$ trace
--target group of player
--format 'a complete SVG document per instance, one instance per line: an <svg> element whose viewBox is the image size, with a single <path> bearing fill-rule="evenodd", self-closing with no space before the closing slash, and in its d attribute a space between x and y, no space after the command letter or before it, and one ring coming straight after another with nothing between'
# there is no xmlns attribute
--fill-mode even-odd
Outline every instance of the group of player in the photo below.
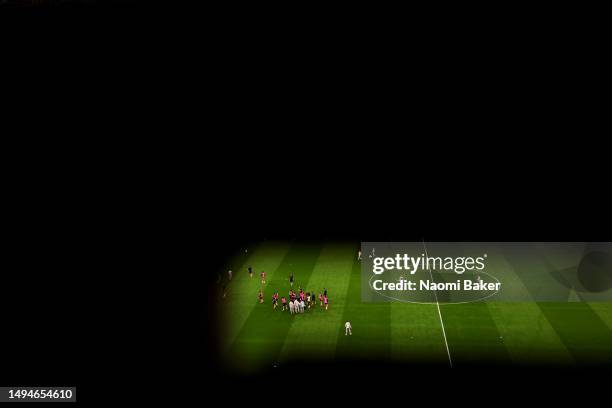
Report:
<svg viewBox="0 0 612 408"><path fill-rule="evenodd" d="M315 307L317 303L317 297L315 292L305 291L300 287L298 293L290 289L287 297L283 296L281 298L277 290L272 296L273 311L279 306L279 297L283 312L287 310L292 314L304 313L306 309L310 309ZM318 299L321 309L328 310L329 306L329 301L327 288L324 288L324 290L318 294ZM259 303L264 303L264 294L262 289L259 289L258 298ZM293 287L295 279L292 272L289 277L290 286ZM265 284L265 272L260 273L262 285ZM248 267L249 276L252 278L252 266Z"/></svg>
<svg viewBox="0 0 612 408"><path fill-rule="evenodd" d="M279 306L279 296L282 307L282 311L288 310L292 314L304 313L306 309L310 309L315 307L317 303L317 297L315 292L306 292L301 287L297 293L290 289L287 297L280 297L278 291L272 295L273 311ZM328 310L329 306L329 301L327 288L324 288L323 292L319 292L318 296L318 300L321 309ZM264 303L264 296L263 289L259 289L258 298L259 303ZM266 271L261 271L260 276L262 285L266 285ZM292 272L289 277L290 286L293 287L295 279ZM247 270L251 279L253 278L253 270L252 266L248 266ZM228 272L228 282L232 280L233 274L230 269ZM223 286L223 297L226 298L226 285Z"/></svg>
<svg viewBox="0 0 612 408"><path fill-rule="evenodd" d="M284 296L280 298L282 306L282 311L289 310L290 314L304 313L306 309L310 309L316 307L317 299L315 292L305 292L300 286L298 294L291 289L289 290L288 299ZM329 301L327 288L324 288L323 292L319 292L318 299L321 309L328 310L329 305ZM232 270L228 270L228 279L223 285L223 298L226 297L228 284L232 281L233 275ZM273 311L277 309L279 301L279 294L277 290L272 296ZM345 335L352 335L352 328L351 324L348 320L345 324ZM259 303L264 303L264 298L263 289L260 289L258 296ZM266 274L263 270L260 275L262 285L266 285ZM290 273L289 280L291 288L293 288L294 282L294 274ZM249 279L253 279L253 270L252 266L248 266ZM218 275L217 283L222 283L221 274ZM361 262L361 250L359 250L357 259ZM372 250L371 258L374 254L374 250Z"/></svg>
<svg viewBox="0 0 612 408"><path fill-rule="evenodd" d="M289 310L291 314L304 313L306 309L310 309L315 307L317 303L317 298L315 292L305 292L300 288L298 294L291 289L289 292L288 298L284 296L280 298L280 300L282 307L282 311ZM321 309L328 310L329 304L329 299L327 294L327 290L325 287L324 291L319 293L318 298ZM275 292L272 296L273 311L277 308L279 303L279 293ZM258 295L259 303L264 303L264 295L261 288Z"/></svg>

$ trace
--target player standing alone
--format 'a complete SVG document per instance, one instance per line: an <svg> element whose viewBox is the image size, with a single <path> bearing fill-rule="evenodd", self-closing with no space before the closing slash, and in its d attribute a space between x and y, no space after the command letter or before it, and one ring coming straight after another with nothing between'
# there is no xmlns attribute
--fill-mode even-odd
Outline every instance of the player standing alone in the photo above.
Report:
<svg viewBox="0 0 612 408"><path fill-rule="evenodd" d="M248 268L248 272L251 279L253 276L252 266L249 266Z"/></svg>
<svg viewBox="0 0 612 408"><path fill-rule="evenodd" d="M289 278L290 282L290 286L292 287L294 282L294 275L292 272Z"/></svg>
<svg viewBox="0 0 612 408"><path fill-rule="evenodd" d="M345 324L345 336L348 335L352 335L352 327L350 322L348 320Z"/></svg>
<svg viewBox="0 0 612 408"><path fill-rule="evenodd" d="M362 253L360 249L358 252L358 255L357 260L360 261L361 261L361 257Z"/></svg>
<svg viewBox="0 0 612 408"><path fill-rule="evenodd" d="M258 297L259 299L259 303L263 303L264 302L263 297L263 293L260 289Z"/></svg>
<svg viewBox="0 0 612 408"><path fill-rule="evenodd" d="M265 271L262 271L260 275L261 277L261 283L264 284L266 283L265 277L266 275Z"/></svg>
<svg viewBox="0 0 612 408"><path fill-rule="evenodd" d="M282 311L285 311L287 306L287 302L286 297L283 296L281 299L282 305Z"/></svg>

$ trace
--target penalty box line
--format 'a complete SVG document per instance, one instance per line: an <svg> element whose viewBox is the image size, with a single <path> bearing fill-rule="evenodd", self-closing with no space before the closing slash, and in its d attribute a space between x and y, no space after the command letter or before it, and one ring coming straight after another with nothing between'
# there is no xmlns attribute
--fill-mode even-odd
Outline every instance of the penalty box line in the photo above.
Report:
<svg viewBox="0 0 612 408"><path fill-rule="evenodd" d="M446 348L449 360L450 367L452 368L453 366L450 352L445 331L445 329L441 313L440 305L437 296L437 289L434 288L434 295L439 316ZM432 282L435 283L432 272L429 268L429 264L427 261L427 270L429 271ZM429 258L426 247L424 237L423 240L423 244L425 252L426 257Z"/></svg>

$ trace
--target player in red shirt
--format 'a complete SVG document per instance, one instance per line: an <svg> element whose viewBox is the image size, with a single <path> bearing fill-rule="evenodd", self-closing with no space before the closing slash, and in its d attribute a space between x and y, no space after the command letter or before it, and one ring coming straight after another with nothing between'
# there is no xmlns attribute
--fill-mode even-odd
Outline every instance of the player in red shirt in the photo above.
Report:
<svg viewBox="0 0 612 408"><path fill-rule="evenodd" d="M326 295L324 298L325 310L328 310L328 298Z"/></svg>
<svg viewBox="0 0 612 408"><path fill-rule="evenodd" d="M285 311L287 306L287 301L285 297L283 297L281 298L282 306L282 311Z"/></svg>
<svg viewBox="0 0 612 408"><path fill-rule="evenodd" d="M262 271L260 275L261 276L261 280L262 284L265 284L266 282L265 278L266 274L265 271Z"/></svg>
<svg viewBox="0 0 612 408"><path fill-rule="evenodd" d="M319 299L321 308L323 305L323 297L321 293L319 293Z"/></svg>
<svg viewBox="0 0 612 408"><path fill-rule="evenodd" d="M276 308L278 303L278 293L276 293L272 296L273 310L277 309Z"/></svg>

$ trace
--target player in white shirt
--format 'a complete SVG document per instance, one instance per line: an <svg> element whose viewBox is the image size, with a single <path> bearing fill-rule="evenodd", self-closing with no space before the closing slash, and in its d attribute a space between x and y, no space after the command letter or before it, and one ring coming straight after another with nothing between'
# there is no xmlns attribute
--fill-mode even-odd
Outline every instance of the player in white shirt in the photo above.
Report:
<svg viewBox="0 0 612 408"><path fill-rule="evenodd" d="M304 300L301 300L300 303L300 309L301 313L304 313L305 309L305 304Z"/></svg>
<svg viewBox="0 0 612 408"><path fill-rule="evenodd" d="M232 276L233 274L232 270L228 270L228 274L229 280L230 281L232 280Z"/></svg>
<svg viewBox="0 0 612 408"><path fill-rule="evenodd" d="M348 320L345 324L345 335L352 335L352 327L350 322Z"/></svg>
<svg viewBox="0 0 612 408"><path fill-rule="evenodd" d="M289 302L289 306L290 314L294 314L295 311L294 306L295 308L294 302L290 301Z"/></svg>
<svg viewBox="0 0 612 408"><path fill-rule="evenodd" d="M299 300L295 299L295 310L297 310L297 313L302 313L302 305Z"/></svg>
<svg viewBox="0 0 612 408"><path fill-rule="evenodd" d="M357 258L360 262L361 258L362 253L360 249L358 252L358 258Z"/></svg>

